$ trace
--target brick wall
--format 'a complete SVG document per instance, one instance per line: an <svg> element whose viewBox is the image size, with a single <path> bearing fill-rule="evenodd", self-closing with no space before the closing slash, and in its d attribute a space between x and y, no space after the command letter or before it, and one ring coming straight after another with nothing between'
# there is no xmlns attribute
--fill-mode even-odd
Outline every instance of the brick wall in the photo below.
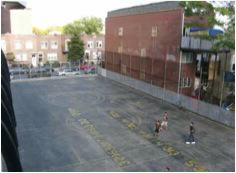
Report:
<svg viewBox="0 0 236 173"><path fill-rule="evenodd" d="M106 35L105 39L106 45L105 49L106 53L106 68L109 70L124 74L132 77L159 86L164 87L173 91L177 92L179 75L179 66L180 48L182 32L182 23L183 9L174 9L176 10L163 11L148 13L124 16L115 16L106 18ZM156 28L156 32L152 37L152 30ZM118 34L120 30L124 30L122 35Z"/></svg>

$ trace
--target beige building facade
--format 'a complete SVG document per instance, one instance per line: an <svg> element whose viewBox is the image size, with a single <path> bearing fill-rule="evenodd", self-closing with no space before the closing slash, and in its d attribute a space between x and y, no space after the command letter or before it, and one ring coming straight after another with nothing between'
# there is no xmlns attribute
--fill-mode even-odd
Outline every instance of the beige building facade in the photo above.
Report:
<svg viewBox="0 0 236 173"><path fill-rule="evenodd" d="M58 61L56 62L62 63L66 62L66 56L65 52L67 51L68 47L68 42L69 38L68 36L60 35L44 35L46 36L38 35L23 35L7 34L3 34L1 37L1 47L5 54L9 53L13 53L15 57L14 61L19 64L28 64L28 65L32 64L34 67L45 64L47 62L53 62Z"/></svg>

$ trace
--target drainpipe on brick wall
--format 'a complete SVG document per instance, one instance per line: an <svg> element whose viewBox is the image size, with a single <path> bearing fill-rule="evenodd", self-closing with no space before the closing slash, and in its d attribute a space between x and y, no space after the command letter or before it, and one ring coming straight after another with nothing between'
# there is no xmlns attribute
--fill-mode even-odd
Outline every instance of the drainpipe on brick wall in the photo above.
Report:
<svg viewBox="0 0 236 173"><path fill-rule="evenodd" d="M150 60L152 60L151 65L152 63L151 68L151 85L153 85L153 58Z"/></svg>
<svg viewBox="0 0 236 173"><path fill-rule="evenodd" d="M113 51L112 58L112 62L113 68L112 66L113 69L112 69L114 73L114 52Z"/></svg>
<svg viewBox="0 0 236 173"><path fill-rule="evenodd" d="M181 76L182 72L181 74L182 68L182 51L180 51L179 65L179 73L178 86L178 92L177 90L178 94L178 97L180 93L181 95L180 91L181 83L180 84L181 78Z"/></svg>
<svg viewBox="0 0 236 173"><path fill-rule="evenodd" d="M130 56L130 78L131 76L131 54Z"/></svg>
<svg viewBox="0 0 236 173"><path fill-rule="evenodd" d="M181 106L181 102L180 95L182 92L181 82L182 68L182 51L180 51L179 66L179 72L178 87L178 105Z"/></svg>
<svg viewBox="0 0 236 173"><path fill-rule="evenodd" d="M167 61L167 53L166 51L165 57L165 61L164 74L164 78L163 91L163 97L162 101L164 101L165 96L166 84L166 75Z"/></svg>

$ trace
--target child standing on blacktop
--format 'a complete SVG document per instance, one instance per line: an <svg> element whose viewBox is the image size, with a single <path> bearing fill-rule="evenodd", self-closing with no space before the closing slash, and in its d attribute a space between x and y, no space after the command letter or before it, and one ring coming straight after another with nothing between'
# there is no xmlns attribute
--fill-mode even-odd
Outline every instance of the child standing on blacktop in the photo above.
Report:
<svg viewBox="0 0 236 173"><path fill-rule="evenodd" d="M153 135L158 136L159 133L161 129L161 124L160 120L157 120L155 126L156 126L155 133L155 134Z"/></svg>
<svg viewBox="0 0 236 173"><path fill-rule="evenodd" d="M169 113L165 112L163 118L163 120L161 126L163 129L167 130L168 124L168 114Z"/></svg>
<svg viewBox="0 0 236 173"><path fill-rule="evenodd" d="M190 124L189 131L190 129L190 134L187 142L185 143L187 144L191 144L189 143L194 144L195 144L194 134L195 132L194 124L192 121Z"/></svg>

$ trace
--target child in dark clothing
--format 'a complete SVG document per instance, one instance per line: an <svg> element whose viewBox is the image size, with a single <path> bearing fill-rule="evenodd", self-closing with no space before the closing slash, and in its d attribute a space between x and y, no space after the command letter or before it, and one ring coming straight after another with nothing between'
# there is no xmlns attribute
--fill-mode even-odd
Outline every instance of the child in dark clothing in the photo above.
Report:
<svg viewBox="0 0 236 173"><path fill-rule="evenodd" d="M161 124L160 120L157 120L155 125L156 127L155 131L155 135L157 135L157 137L161 129Z"/></svg>

